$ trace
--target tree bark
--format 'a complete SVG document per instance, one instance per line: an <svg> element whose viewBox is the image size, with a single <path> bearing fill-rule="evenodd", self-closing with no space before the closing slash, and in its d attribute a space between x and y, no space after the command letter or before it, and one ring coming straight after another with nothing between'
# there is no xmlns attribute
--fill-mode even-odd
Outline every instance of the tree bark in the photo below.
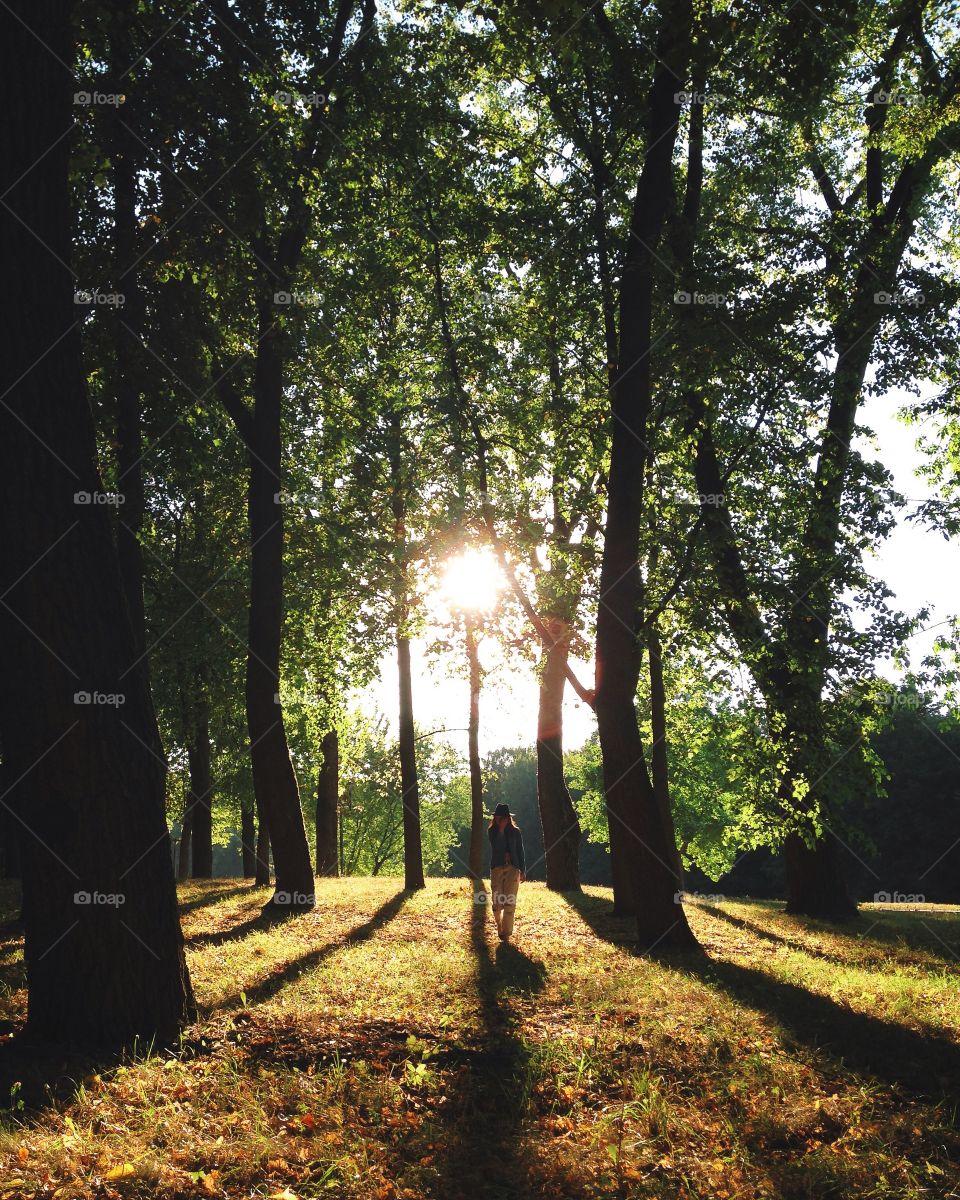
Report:
<svg viewBox="0 0 960 1200"><path fill-rule="evenodd" d="M283 384L283 357L278 344L280 328L266 298L259 299L260 338L256 360L253 410L241 427L249 453L248 509L250 540L250 591L246 685L246 705L254 786L259 814L269 836L275 871L275 894L269 905L281 911L304 911L314 906L313 871L302 813L299 790L286 736L282 706L279 699L280 659L283 629L283 507L279 500L282 462L281 419Z"/></svg>
<svg viewBox="0 0 960 1200"><path fill-rule="evenodd" d="M465 620L465 637L469 674L468 756L471 794L471 830L468 859L470 877L478 881L482 878L484 842L483 784L479 748L479 704L482 680L482 675L478 653L478 631L475 619L469 613Z"/></svg>
<svg viewBox="0 0 960 1200"><path fill-rule="evenodd" d="M787 912L830 920L845 920L856 913L856 904L850 896L840 868L835 843L830 837L816 839L810 847L798 833L790 833L784 841L784 861L787 878Z"/></svg>
<svg viewBox="0 0 960 1200"><path fill-rule="evenodd" d="M14 815L5 804L0 809L0 878L11 880L21 878L19 825ZM5 796L9 787L6 767L0 762L0 795Z"/></svg>
<svg viewBox="0 0 960 1200"><path fill-rule="evenodd" d="M181 882L190 878L190 873L192 853L193 808L192 799L188 793L187 799L181 824L181 834L178 847L177 864L177 877Z"/></svg>
<svg viewBox="0 0 960 1200"><path fill-rule="evenodd" d="M337 876L339 871L337 835L339 820L339 741L337 729L333 728L324 733L321 746L322 760L318 776L316 814L316 872L318 876Z"/></svg>
<svg viewBox="0 0 960 1200"><path fill-rule="evenodd" d="M577 814L565 782L563 759L563 721L562 710L566 679L566 661L569 654L569 635L565 622L557 618L546 617L543 622L553 639L542 650L537 733L537 797L543 837L547 887L556 891L580 891L579 866L580 826Z"/></svg>
<svg viewBox="0 0 960 1200"><path fill-rule="evenodd" d="M398 631L397 640L397 652L399 683L399 725L398 729L402 792L405 887L408 891L425 888L422 850L421 827L411 675L410 644L408 637Z"/></svg>
<svg viewBox="0 0 960 1200"><path fill-rule="evenodd" d="M683 886L683 871L681 855L677 845L670 793L666 712L666 691L664 681L660 635L658 623L654 620L648 627L647 642L651 705L651 724L652 728L651 767L652 785L669 845L673 850L672 864L678 884L678 892Z"/></svg>
<svg viewBox="0 0 960 1200"><path fill-rule="evenodd" d="M391 478L391 503L394 526L394 541L396 609L395 616L398 672L398 744L400 764L403 825L405 889L410 890L422 889L425 885L424 878L416 743L413 704L409 637L406 630L410 608L407 556L408 552L406 522L407 502L404 466L404 440L400 414L395 409L390 412L390 438L389 455Z"/></svg>
<svg viewBox="0 0 960 1200"><path fill-rule="evenodd" d="M209 723L205 697L201 697L193 732L188 747L188 760L190 779L190 823L192 850L192 878L211 878L213 873L212 822L212 797L211 748L209 734Z"/></svg>
<svg viewBox="0 0 960 1200"><path fill-rule="evenodd" d="M242 874L244 878L254 878L256 871L256 831L253 804L246 805L241 802L240 814L241 820L241 844Z"/></svg>
<svg viewBox="0 0 960 1200"><path fill-rule="evenodd" d="M143 554L140 541L145 509L142 457L142 367L139 343L143 337L145 306L137 275L137 144L129 128L136 115L140 100L113 107L110 129L110 149L113 187L113 240L115 289L125 300L115 308L114 325L115 371L114 387L118 494L124 499L118 507L117 552L122 582L137 653L144 656L144 670L150 671L146 653L146 628L143 588ZM113 88L118 94L124 91L123 73L136 56L131 50L130 24L135 6L123 4L116 6L111 44Z"/></svg>
<svg viewBox="0 0 960 1200"><path fill-rule="evenodd" d="M153 706L124 598L111 521L103 503L94 427L84 385L70 257L68 154L73 80L62 64L74 61L71 31L72 6L65 0L14 0L0 9L0 86L6 118L0 168L0 256L16 286L2 292L0 319L7 339L0 383L0 528L4 550L0 565L0 654L6 682L0 694L0 735L13 792L7 797L22 833L25 947L29 1004L27 1034L37 1040L117 1046L133 1040L171 1042L195 1012L183 950L164 802L165 765L156 750L159 740Z"/></svg>
<svg viewBox="0 0 960 1200"><path fill-rule="evenodd" d="M652 390L650 358L654 266L672 188L672 155L678 128L679 104L675 97L684 85L691 47L692 11L690 0L676 0L664 13L651 94L647 153L636 191L620 291L618 363L610 395L613 420L607 508L596 642L596 708L609 824L615 908L636 914L639 946L646 950L696 945L682 907L673 899L679 887L673 865L675 857L648 774L634 705L642 656L638 639L642 594L638 555Z"/></svg>
<svg viewBox="0 0 960 1200"><path fill-rule="evenodd" d="M783 781L781 798L787 812L798 812L794 783L798 777L811 784L810 799L799 806L802 821L805 809L815 803L821 824L829 824L831 805L821 782L829 768L822 707L830 656L829 643L836 588L830 567L835 558L850 450L863 385L880 321L871 294L877 283L874 265L862 270L848 321L836 329L838 360L834 374L831 404L815 476L813 503L805 532L803 551L797 570L795 594L805 601L794 605L787 623L788 657L806 665L804 674L789 673L774 702L786 719L785 737L789 745L797 747L794 768ZM790 832L784 844L788 912L838 920L852 917L857 909L845 882L833 835L819 836L811 829ZM908 235L902 234L894 255L899 262Z"/></svg>
<svg viewBox="0 0 960 1200"><path fill-rule="evenodd" d="M256 867L255 872L255 886L268 886L271 880L270 859L271 848L269 830L261 809L258 804L257 809Z"/></svg>

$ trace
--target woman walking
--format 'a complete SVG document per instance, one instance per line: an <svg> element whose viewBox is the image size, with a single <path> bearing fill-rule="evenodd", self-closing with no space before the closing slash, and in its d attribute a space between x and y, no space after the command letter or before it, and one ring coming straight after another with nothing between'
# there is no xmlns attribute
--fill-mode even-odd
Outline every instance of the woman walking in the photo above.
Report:
<svg viewBox="0 0 960 1200"><path fill-rule="evenodd" d="M501 803L496 806L488 831L491 847L491 886L494 918L500 939L505 942L509 941L513 927L519 883L525 879L525 858L521 831L514 821L506 803Z"/></svg>

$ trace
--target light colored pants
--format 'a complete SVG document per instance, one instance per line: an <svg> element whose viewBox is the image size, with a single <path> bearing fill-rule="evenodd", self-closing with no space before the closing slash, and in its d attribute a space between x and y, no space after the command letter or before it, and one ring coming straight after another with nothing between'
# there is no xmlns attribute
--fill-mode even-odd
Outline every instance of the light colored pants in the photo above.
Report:
<svg viewBox="0 0 960 1200"><path fill-rule="evenodd" d="M493 914L499 934L507 938L512 932L518 891L520 880L520 870L510 865L491 868L491 885Z"/></svg>

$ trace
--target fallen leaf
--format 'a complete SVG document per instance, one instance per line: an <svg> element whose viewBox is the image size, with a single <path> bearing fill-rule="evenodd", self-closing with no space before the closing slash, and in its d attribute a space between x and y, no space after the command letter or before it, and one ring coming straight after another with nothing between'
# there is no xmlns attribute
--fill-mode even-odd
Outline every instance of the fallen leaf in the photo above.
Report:
<svg viewBox="0 0 960 1200"><path fill-rule="evenodd" d="M137 1173L134 1164L125 1162L111 1168L104 1174L103 1179L107 1181L112 1181L134 1177Z"/></svg>

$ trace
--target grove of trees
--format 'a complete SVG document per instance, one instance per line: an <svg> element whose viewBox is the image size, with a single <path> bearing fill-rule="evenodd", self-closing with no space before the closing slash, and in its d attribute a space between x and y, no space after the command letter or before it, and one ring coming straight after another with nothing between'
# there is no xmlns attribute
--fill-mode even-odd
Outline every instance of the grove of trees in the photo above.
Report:
<svg viewBox="0 0 960 1200"><path fill-rule="evenodd" d="M697 949L678 896L690 869L716 880L746 851L780 853L788 912L841 920L856 909L848 848L882 800L878 854L907 839L904 891L955 824L957 790L945 759L932 806L906 780L912 737L956 743L951 630L899 690L877 672L928 619L899 609L870 560L905 508L888 466L868 451L870 399L898 392L912 419L933 422L926 467L937 495L914 518L950 538L957 534L958 156L960 145L960 28L954 3L860 0L850 5L534 0L511 4L364 0L9 0L0 6L4 140L0 184L4 288L0 401L0 732L3 869L21 874L31 1035L107 1042L172 1037L195 1012L176 909L176 877L213 875L216 848L235 843L243 875L275 887L264 920L312 909L317 875L396 872L414 890L432 873L481 874L487 806L518 791L539 829L539 874L553 890L578 890L581 862L605 844L616 912L633 917L640 952ZM536 676L540 705L514 739L535 753L482 758L480 715L498 701L485 658L495 650L512 671ZM418 721L411 648L432 637L435 668L462 671L470 704L450 716L468 756ZM505 587L489 608L462 596L437 634L436 581L461 556L496 565ZM597 735L573 755L564 749L565 696L593 708ZM389 660L397 672L396 710L382 717L357 703Z"/></svg>

